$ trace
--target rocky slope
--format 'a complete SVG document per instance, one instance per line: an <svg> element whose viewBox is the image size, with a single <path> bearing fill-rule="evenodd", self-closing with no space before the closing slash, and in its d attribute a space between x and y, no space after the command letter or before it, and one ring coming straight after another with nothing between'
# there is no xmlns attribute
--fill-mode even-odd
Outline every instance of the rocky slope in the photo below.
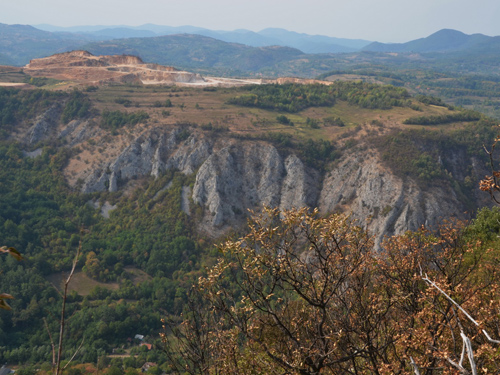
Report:
<svg viewBox="0 0 500 375"><path fill-rule="evenodd" d="M191 189L183 189L184 210L189 213L189 201L203 208L203 217L198 227L206 233L216 236L224 233L233 226L244 223L248 209L257 210L264 205L288 209L294 207L318 207L321 213L338 212L348 212L361 224L377 235L377 243L385 236L417 229L422 225L435 226L445 218L454 217L464 217L467 206L449 184L422 189L415 181L398 177L385 167L376 151L344 153L343 157L324 173L308 166L294 153L284 154L271 144L260 141L244 141L227 138L211 137L196 129L191 129L186 139L186 129L157 127L145 130L129 143L125 143L109 158L78 172L77 176L82 182L81 191L85 193L126 189L129 184L139 178L150 176L157 177L167 170L174 169L188 175L195 175L195 182ZM65 130L53 130L73 145L99 131L88 124L72 122ZM484 175L477 161L463 153L446 155L450 159L447 164L456 166L455 175L457 179L464 178L459 175L463 165L472 165L476 176ZM485 195L479 194L472 198L478 205L488 203Z"/></svg>
<svg viewBox="0 0 500 375"><path fill-rule="evenodd" d="M438 157L452 179L424 188L413 179L399 177L386 167L376 149L362 146L343 152L343 156L321 172L305 164L293 150L283 151L264 141L242 140L214 134L189 125L157 125L136 127L133 132L123 132L109 141L109 134L95 124L94 120L75 120L66 125L58 123L57 119L62 109L60 104L49 109L35 120L27 130L17 136L28 146L53 139L59 139L76 151L65 169L67 179L84 193L125 190L137 186L137 180L146 177L159 178L166 170L178 170L184 174L193 176L194 184L183 189L183 211L188 212L201 206L202 217L198 224L200 230L212 236L218 236L235 226L245 222L248 209L257 210L264 205L288 209L294 207L318 207L321 213L346 212L377 236L376 241L380 242L384 236L417 229L422 225L434 227L445 218L455 217L466 218L465 211L488 204L488 196L474 189L472 195L465 198L454 181L463 181L468 176L475 176L474 183L487 173L482 162L476 157L471 157L463 150L448 151Z"/></svg>
<svg viewBox="0 0 500 375"><path fill-rule="evenodd" d="M177 83L202 83L206 81L198 74L178 70L174 68L153 64L146 64L139 57L126 55L102 56L95 56L86 51L72 51L38 59L31 60L29 64L24 67L24 72L30 76L54 78L60 80L69 80L91 84L118 83L168 84Z"/></svg>

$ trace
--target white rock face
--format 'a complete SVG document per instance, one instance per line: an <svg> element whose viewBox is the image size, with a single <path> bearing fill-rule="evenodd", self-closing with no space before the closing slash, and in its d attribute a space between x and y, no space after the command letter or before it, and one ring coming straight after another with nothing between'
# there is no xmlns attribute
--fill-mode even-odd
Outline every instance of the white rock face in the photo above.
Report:
<svg viewBox="0 0 500 375"><path fill-rule="evenodd" d="M209 214L206 219L214 227L229 225L236 220L236 216L240 215L250 209L258 209L264 205L288 209L293 207L314 206L319 194L318 186L320 183L319 174L306 168L297 156L291 155L284 159L273 145L262 143L241 143L226 147L211 155L199 169L193 191L193 201L208 208Z"/></svg>
<svg viewBox="0 0 500 375"><path fill-rule="evenodd" d="M190 211L190 201L189 199L191 195L191 188L188 186L183 186L182 189L181 210L189 216L191 214Z"/></svg>
<svg viewBox="0 0 500 375"><path fill-rule="evenodd" d="M82 187L84 193L107 190L111 192L117 191L122 183L135 178L150 175L157 177L163 172L169 169L177 169L186 174L192 174L208 156L210 151L208 143L194 134L184 141L179 140L179 128L163 134L159 129L154 129L138 136L130 145L125 148L117 158L87 177Z"/></svg>
<svg viewBox="0 0 500 375"><path fill-rule="evenodd" d="M451 182L423 190L411 179L402 179L384 167L376 151L347 154L323 175L304 164L296 154L282 155L272 144L256 141L218 140L209 138L194 129L186 139L179 129L165 131L154 129L139 136L116 158L87 178L82 188L83 193L104 190L115 191L125 185L129 179L151 175L157 177L167 170L176 169L185 174L197 173L193 190L183 189L183 202L189 203L189 198L204 208L205 213L199 227L208 233L219 234L230 228L243 223L249 209L258 210L265 205L279 208L283 210L295 207L318 207L321 213L346 212L372 233L377 234L376 243L380 244L384 236L398 234L408 230L417 230L421 225L436 226L443 218L464 217L466 207L462 200L452 188ZM468 174L463 171L465 164L479 177L484 173L478 169L479 162L460 151L454 153L450 151L445 160L453 175L463 179ZM470 197L479 205L481 197L487 202L487 196ZM184 209L189 212L189 204L184 204Z"/></svg>
<svg viewBox="0 0 500 375"><path fill-rule="evenodd" d="M30 146L34 145L37 143L50 137L55 130L58 124L58 119L61 114L61 106L56 104L48 109L42 114L36 118L33 124L30 128L26 137L25 142Z"/></svg>
<svg viewBox="0 0 500 375"><path fill-rule="evenodd" d="M306 167L296 155L292 154L286 158L284 163L285 171L285 176L281 188L280 210L285 210L293 208L307 207L316 207L321 187L321 181L319 173L311 169Z"/></svg>
<svg viewBox="0 0 500 375"><path fill-rule="evenodd" d="M392 174L390 170L383 167L377 155L373 153L369 155L351 155L343 159L336 168L325 177L318 205L322 213L340 211L349 213L372 233L377 234L376 243L380 243L384 236L394 235L410 230L415 230L423 225L436 226L445 218L452 216L461 216L465 209L463 203L459 201L454 191L449 187L431 188L424 193L412 179L404 180Z"/></svg>

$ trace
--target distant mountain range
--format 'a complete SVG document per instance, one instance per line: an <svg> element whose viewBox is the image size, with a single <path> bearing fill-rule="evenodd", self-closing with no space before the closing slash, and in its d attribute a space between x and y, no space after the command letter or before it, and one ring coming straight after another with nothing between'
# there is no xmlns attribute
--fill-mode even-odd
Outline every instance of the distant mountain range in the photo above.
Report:
<svg viewBox="0 0 500 375"><path fill-rule="evenodd" d="M456 30L447 29L443 29L427 37L403 43L386 44L375 42L361 48L365 51L382 52L416 52L420 53L439 52L455 52L464 50L489 48L488 46L500 43L500 37L491 37L481 34L468 35Z"/></svg>
<svg viewBox="0 0 500 375"><path fill-rule="evenodd" d="M277 28L268 28L258 32L242 29L231 31L212 30L190 26L171 27L149 24L134 27L121 25L117 26L97 26L57 27L50 25L36 25L37 29L53 32L72 32L83 33L96 37L117 38L148 37L178 34L194 34L206 36L226 42L243 44L254 47L283 46L295 48L307 53L338 53L353 52L371 43L365 40L338 38L318 35L311 35L299 33Z"/></svg>
<svg viewBox="0 0 500 375"><path fill-rule="evenodd" d="M368 67L378 63L387 66L405 66L411 69L433 69L463 73L500 74L500 37L492 37L479 34L468 35L456 30L441 30L427 37L405 43L391 44L304 34L271 28L256 32L247 30L217 31L190 26L172 27L149 24L135 27L125 26L84 26L63 28L47 25L30 26L0 24L0 64L25 65L32 59L77 49L85 49L95 54L131 54L140 56L144 61L174 66L181 69L192 70L205 74L232 76L258 75L272 77L288 75L310 78L330 71L351 69L356 66Z"/></svg>
<svg viewBox="0 0 500 375"><path fill-rule="evenodd" d="M93 36L67 32L52 32L44 31L28 25L8 25L0 23L0 61L5 61L14 65L25 65L33 58L44 57L56 53L77 49L81 46L97 39Z"/></svg>
<svg viewBox="0 0 500 375"><path fill-rule="evenodd" d="M277 46L263 47L251 47L246 45L226 42L209 37L191 34L179 34L148 38L138 38L118 39L105 42L88 43L82 47L95 55L106 55L127 54L140 56L145 62L155 62L159 64L179 67L189 70L197 70L205 68L216 69L222 72L230 71L234 74L248 74L248 72L256 72L266 67L273 66L280 62L293 60L305 54L299 50L293 48Z"/></svg>

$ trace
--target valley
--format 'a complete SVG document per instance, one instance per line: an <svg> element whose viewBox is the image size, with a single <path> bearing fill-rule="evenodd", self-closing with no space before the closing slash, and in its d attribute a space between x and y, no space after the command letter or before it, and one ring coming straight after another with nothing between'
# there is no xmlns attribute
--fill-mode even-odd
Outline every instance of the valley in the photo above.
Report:
<svg viewBox="0 0 500 375"><path fill-rule="evenodd" d="M318 81L291 79L260 81L259 85L221 84L212 87L202 75L196 75L198 81L208 83L200 88L198 83L170 77L178 72L166 67L153 66L166 74L155 84L141 83L137 77L130 82L121 80L148 65L132 57L122 56L118 72L114 66L118 58L93 56L85 52L73 52L31 62L19 77L44 75L45 90L78 90L60 104L54 103L35 118L18 124L9 137L25 145L25 151L42 153L43 147L51 146L69 153L61 173L71 188L84 193L113 193L113 201L130 195L151 177L158 178L168 171L179 171L191 179L189 199L197 211L197 228L205 235L214 238L245 222L247 210L270 205L287 209L304 206L318 207L322 213L348 212L376 235L378 245L385 236L417 229L423 223L434 227L443 217L465 217L464 212L488 204L488 198L474 188L489 170L481 146L494 137L493 123L479 114L468 117L466 109L454 108L435 98L412 97L405 89L355 81ZM424 119L440 119L434 124L418 125L407 122L416 117ZM16 73L7 67L2 73L14 82ZM71 106L73 119L59 120ZM473 142L476 149L470 154L467 142ZM103 71L116 77L103 79ZM323 103L319 98L329 98L333 101ZM470 138L475 132L479 139Z"/></svg>
<svg viewBox="0 0 500 375"><path fill-rule="evenodd" d="M116 367L139 369L145 361L155 363L164 371L175 373L168 350L143 350L133 338L137 333L158 348L165 344L165 337L175 337L175 327L163 331L161 319L169 318L176 328L184 311L190 317L193 286L205 281L207 297L211 283L232 296L228 298L240 309L239 273L204 279L247 245L230 241L256 230L247 226L248 220L268 206L293 216L298 208L308 215L316 209L319 220L348 216L352 221L345 233L373 253L373 264L399 240L419 256L419 249L447 248L448 240L440 231L444 222L472 221L471 229L457 229L457 259L476 266L464 241L476 242L482 258L485 244L497 250L498 213L488 195L478 189L480 180L491 173L491 165L483 146L492 144L498 132L497 122L484 113L496 113L495 103L479 113L471 103L496 89L496 81L481 80L467 92L468 104L454 105L453 93L443 99L430 95L463 82L460 76L402 68L387 74L395 60L383 67L372 63L388 57L380 54L366 62L366 54L326 57L336 62L316 69L315 57L285 62L278 48L270 47L259 50L289 73L306 63L312 69L301 75L262 74L255 66L267 60L253 57L230 74L218 76L214 73L228 70L223 65L185 70L153 63L142 57L120 54L98 55L81 49L32 60L24 67L0 66L0 235L4 244L20 249L25 259L19 263L10 257L1 258L0 290L16 296L9 302L16 314L0 310L0 359L11 364L24 364L28 375L52 355L46 332L57 330L60 304L60 282L70 268L77 247L82 249L68 295L67 355L85 340L77 361L88 364L111 359ZM282 295L291 298L283 308L291 315L299 297L289 297L290 288L285 287L276 295L268 296L279 307ZM360 291L376 290L364 299L396 292L370 279ZM242 340L237 364L249 364L247 341ZM138 40L92 47L113 52L123 43L142 44ZM242 257L243 272L260 271ZM79 373L94 371L78 364L70 370ZM262 361L261 373L277 369ZM471 271L471 285L483 280ZM247 69L254 69L253 74L232 76ZM306 268L315 262L302 262L302 255L295 257ZM380 268L370 268L369 275L379 275ZM226 335L234 328L225 328L217 334ZM275 212L280 226L286 219ZM247 47L231 46L244 54ZM289 48L289 56L301 54ZM474 220L480 208L484 215Z"/></svg>

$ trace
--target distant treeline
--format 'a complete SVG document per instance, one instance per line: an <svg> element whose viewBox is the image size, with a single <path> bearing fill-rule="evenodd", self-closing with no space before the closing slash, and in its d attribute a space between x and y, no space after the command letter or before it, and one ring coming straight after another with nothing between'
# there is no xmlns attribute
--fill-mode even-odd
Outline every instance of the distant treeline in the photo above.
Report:
<svg viewBox="0 0 500 375"><path fill-rule="evenodd" d="M5 137L7 129L29 118L33 118L52 107L57 106L62 102L65 106L62 108L61 121L66 123L77 118L83 118L89 114L91 106L90 100L82 93L78 91L74 91L70 93L58 92L38 89L34 90L21 90L10 88L0 88L0 138Z"/></svg>
<svg viewBox="0 0 500 375"><path fill-rule="evenodd" d="M453 109L453 106L451 106L443 102L441 98L438 98L433 96L421 95L417 95L416 98L418 101L424 104L431 105L440 106L445 107L449 109Z"/></svg>
<svg viewBox="0 0 500 375"><path fill-rule="evenodd" d="M20 121L27 117L33 117L47 109L58 100L65 98L66 94L44 90L21 90L9 88L0 88L0 126L11 126L16 124Z"/></svg>
<svg viewBox="0 0 500 375"><path fill-rule="evenodd" d="M122 127L126 125L135 125L148 119L149 115L144 111L138 111L129 113L120 111L109 111L105 110L102 113L101 127L105 129L114 130Z"/></svg>
<svg viewBox="0 0 500 375"><path fill-rule="evenodd" d="M457 122L468 122L477 121L481 118L481 114L473 111L463 111L456 113L443 115L429 116L423 116L411 117L403 121L404 124L413 125L437 125L450 123Z"/></svg>
<svg viewBox="0 0 500 375"><path fill-rule="evenodd" d="M393 62L370 64L370 69L360 66L352 68L345 65L342 69L332 70L316 77L322 80L327 79L332 76L345 75L358 75L360 80L372 79L396 86L410 88L425 97L430 94L440 97L449 104L460 106L472 106L469 108L500 119L500 77L492 70L465 74L453 64L447 65L440 63L439 71L432 71L433 67L429 66L424 67L419 64L415 64L409 61L400 60L397 64ZM488 66L478 62L477 69L481 70ZM415 98L419 101L419 95Z"/></svg>
<svg viewBox="0 0 500 375"><path fill-rule="evenodd" d="M254 85L245 87L242 89L249 91L249 94L245 94L228 100L228 103L250 107L283 111L294 113L310 107L333 106L335 103L335 97L328 86L320 85L310 85L288 84L283 85L273 84L271 85Z"/></svg>
<svg viewBox="0 0 500 375"><path fill-rule="evenodd" d="M228 99L228 103L237 105L295 113L310 107L333 106L338 98L363 108L378 109L389 109L395 106L410 106L411 102L407 100L410 96L406 89L392 86L384 86L358 82L336 82L331 85L315 84L311 85L293 84L252 85L241 88L250 92L249 93Z"/></svg>

